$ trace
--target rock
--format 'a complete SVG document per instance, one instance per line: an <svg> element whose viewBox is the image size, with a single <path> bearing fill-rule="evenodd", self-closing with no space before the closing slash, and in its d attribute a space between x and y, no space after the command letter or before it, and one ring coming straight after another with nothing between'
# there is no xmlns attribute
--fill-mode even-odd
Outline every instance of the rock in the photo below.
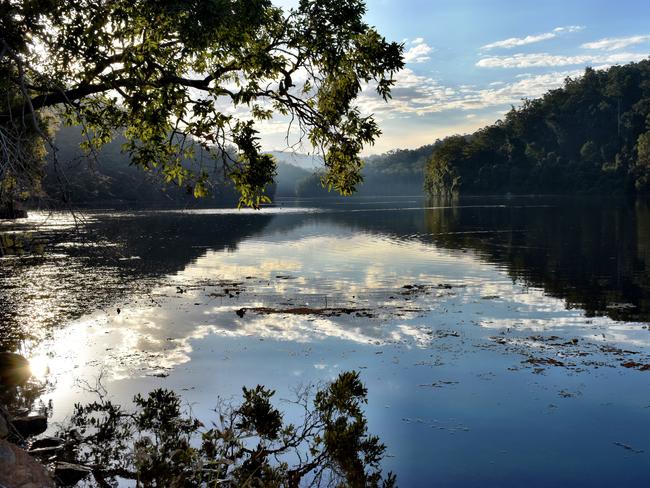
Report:
<svg viewBox="0 0 650 488"><path fill-rule="evenodd" d="M15 417L22 417L26 416L30 414L31 410L27 408L17 408L13 409L12 407L12 416ZM8 420L11 417L7 417Z"/></svg>
<svg viewBox="0 0 650 488"><path fill-rule="evenodd" d="M58 462L55 466L54 473L55 478L62 484L65 486L73 486L81 480L91 474L91 470L86 467L80 465L62 462Z"/></svg>
<svg viewBox="0 0 650 488"><path fill-rule="evenodd" d="M3 440L0 444L0 466L8 466L15 465L16 461L16 457L14 452L10 444Z"/></svg>
<svg viewBox="0 0 650 488"><path fill-rule="evenodd" d="M33 456L40 458L49 458L58 454L65 448L65 440L58 437L46 437L44 438L38 439L32 442L28 453Z"/></svg>
<svg viewBox="0 0 650 488"><path fill-rule="evenodd" d="M0 413L0 439L2 439L6 438L9 434L9 427L7 421L2 413Z"/></svg>
<svg viewBox="0 0 650 488"><path fill-rule="evenodd" d="M31 375L31 372L28 360L18 354L9 352L0 352L0 384L10 385L12 386L22 384L28 380Z"/></svg>
<svg viewBox="0 0 650 488"><path fill-rule="evenodd" d="M54 488L54 483L46 469L20 448L4 440L0 439L0 485L8 488L12 487L29 488Z"/></svg>
<svg viewBox="0 0 650 488"><path fill-rule="evenodd" d="M32 456L40 458L50 458L54 456L63 451L64 446L53 446L51 447L45 447L33 449L29 449L28 453Z"/></svg>
<svg viewBox="0 0 650 488"><path fill-rule="evenodd" d="M11 423L18 435L24 438L35 436L44 432L47 428L47 418L43 415L33 415L29 416L12 418Z"/></svg>
<svg viewBox="0 0 650 488"><path fill-rule="evenodd" d="M45 437L32 441L30 449L37 449L55 447L63 446L65 444L65 440L59 437Z"/></svg>

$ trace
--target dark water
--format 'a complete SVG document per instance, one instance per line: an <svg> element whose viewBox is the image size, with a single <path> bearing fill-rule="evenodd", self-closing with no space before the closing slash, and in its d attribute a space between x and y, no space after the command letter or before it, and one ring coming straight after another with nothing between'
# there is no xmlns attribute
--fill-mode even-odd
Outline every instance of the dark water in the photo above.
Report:
<svg viewBox="0 0 650 488"><path fill-rule="evenodd" d="M452 204L394 197L335 202L286 202L262 211L96 211L81 216L34 214L28 221L1 224L0 295L0 347L29 355L43 384L25 403L51 402L53 422L65 419L73 403L91 398L83 386L100 376L113 398L126 402L134 393L162 386L180 391L198 415L208 417L218 395L237 396L242 385L266 384L287 399L298 384L330 379L344 369L359 369L369 390L369 426L390 448L386 468L397 472L400 486L646 486L650 463L650 372L622 364L650 364L650 209L646 202L568 198L466 199ZM283 309L352 310L352 313L283 314ZM234 312L246 307L244 318Z"/></svg>

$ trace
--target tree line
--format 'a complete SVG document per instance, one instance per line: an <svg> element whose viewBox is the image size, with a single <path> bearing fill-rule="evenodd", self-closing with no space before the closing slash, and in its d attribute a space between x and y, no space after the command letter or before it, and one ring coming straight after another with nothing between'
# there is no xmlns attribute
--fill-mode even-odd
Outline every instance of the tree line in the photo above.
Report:
<svg viewBox="0 0 650 488"><path fill-rule="evenodd" d="M641 194L650 192L650 61L644 61L602 70L587 68L581 77L565 79L563 87L549 91L539 99L525 100L521 107L512 109L500 120L469 135L454 135L436 143L425 169L424 182L426 191L433 195L466 194L563 194L568 193Z"/></svg>

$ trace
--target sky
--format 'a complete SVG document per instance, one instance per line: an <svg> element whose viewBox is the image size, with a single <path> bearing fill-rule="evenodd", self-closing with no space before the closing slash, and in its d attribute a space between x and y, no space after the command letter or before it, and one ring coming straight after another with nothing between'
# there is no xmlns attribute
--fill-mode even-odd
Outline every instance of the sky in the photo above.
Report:
<svg viewBox="0 0 650 488"><path fill-rule="evenodd" d="M406 66L398 75L392 99L387 105L369 88L362 93L358 101L363 113L373 113L382 130L382 135L373 146L366 149L364 154L374 154L400 148L415 148L452 134L468 133L502 118L512 105L519 105L522 99L539 97L548 90L559 87L567 76L579 76L586 66L600 68L642 60L650 55L650 1L642 0L518 0L366 0L367 10L366 21L389 40L404 43ZM286 149L285 133L279 123L275 130L268 130L263 139L264 145L273 149ZM287 7L297 4L296 0L274 0L275 4Z"/></svg>

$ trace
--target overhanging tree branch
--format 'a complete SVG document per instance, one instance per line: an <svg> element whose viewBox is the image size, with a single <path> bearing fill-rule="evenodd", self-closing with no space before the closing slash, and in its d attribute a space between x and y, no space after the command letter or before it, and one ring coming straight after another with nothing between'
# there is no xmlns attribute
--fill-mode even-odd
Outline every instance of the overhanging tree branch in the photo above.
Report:
<svg viewBox="0 0 650 488"><path fill-rule="evenodd" d="M272 181L275 170L273 159L262 154L256 122L266 120L275 114L297 122L300 135L323 152L327 170L324 183L345 195L353 191L361 179L359 151L379 137L379 129L370 117L362 117L354 104L364 82L376 82L379 94L387 99L395 72L403 67L402 45L388 42L362 21L366 5L360 0L306 0L297 8L286 12L267 2L252 3L241 0L229 0L227 10L219 0L192 1L175 4L145 0L116 0L108 3L97 0L53 0L36 12L24 0L13 3L13 12L0 12L0 23L9 27L2 39L0 59L0 86L8 91L7 103L0 110L0 127L11 128L49 107L64 107L68 121L82 122L95 147L107 142L116 130L124 130L132 163L146 168L159 167L169 181L192 185L196 195L204 194L204 174L192 175L181 163L188 147L168 135L177 134L183 142L191 139L204 146L213 143L224 153L226 143L235 144L237 153L228 174L242 195L241 203L255 206L264 201L264 188ZM4 158L0 164L7 168L11 163ZM197 89L202 95L199 99L191 94Z"/></svg>

